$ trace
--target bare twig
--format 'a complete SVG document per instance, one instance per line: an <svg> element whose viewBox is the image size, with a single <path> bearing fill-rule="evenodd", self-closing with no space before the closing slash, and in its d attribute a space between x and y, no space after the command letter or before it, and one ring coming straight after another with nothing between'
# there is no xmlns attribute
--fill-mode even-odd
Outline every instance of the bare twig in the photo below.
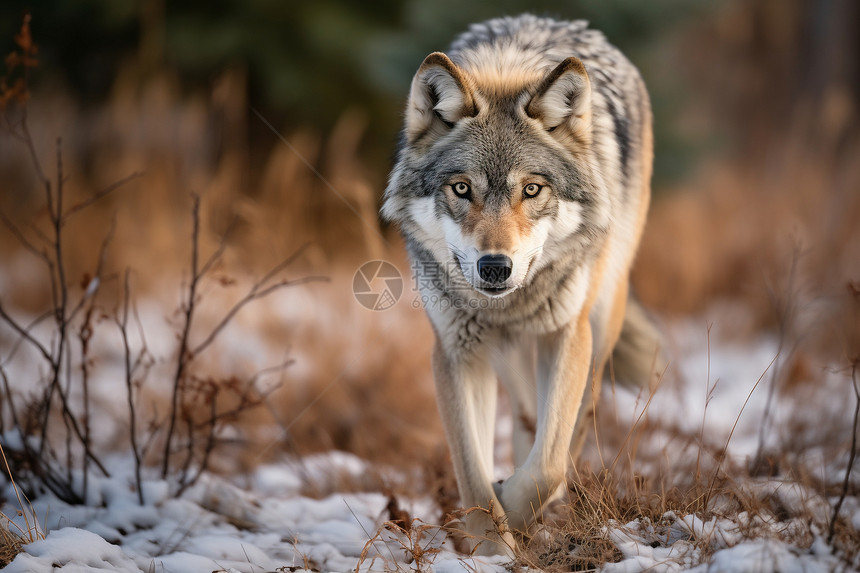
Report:
<svg viewBox="0 0 860 573"><path fill-rule="evenodd" d="M37 258L46 264L51 292L52 307L57 308L59 304L59 299L58 286L55 274L55 264L50 255L50 251L45 249L51 249L54 243L49 237L34 224L31 223L30 227L33 232L45 245L43 248L39 248L31 241L26 236L4 213L0 212L0 219L22 246Z"/></svg>
<svg viewBox="0 0 860 573"><path fill-rule="evenodd" d="M256 383L264 376L274 373L280 373L283 375L284 370L293 364L296 360L292 359L286 359L280 364L262 369L255 373L249 382L249 385L256 386ZM275 388L282 386L282 381L275 386Z"/></svg>
<svg viewBox="0 0 860 573"><path fill-rule="evenodd" d="M307 277L290 281L285 280L267 287L263 288L265 284L293 263L310 245L305 244L288 257L277 264L252 286L249 292L229 310L218 324L212 330L207 337L192 350L192 354L196 356L212 343L221 331L246 304L263 297L280 288L317 280L328 280L324 277Z"/></svg>
<svg viewBox="0 0 860 573"><path fill-rule="evenodd" d="M12 399L13 395L10 386L7 374L2 365L0 365L0 378L2 378L4 391L8 404L14 427L21 428L15 407ZM4 429L6 428L0 425L0 429Z"/></svg>
<svg viewBox="0 0 860 573"><path fill-rule="evenodd" d="M728 454L728 447L744 410L751 397L765 376L778 358L777 354L771 361L752 387L745 400L734 422L723 449L723 454L718 461L717 466L714 471L707 491L704 498L704 506L706 510L715 484L721 469L724 460Z"/></svg>
<svg viewBox="0 0 860 573"><path fill-rule="evenodd" d="M88 207L134 179L140 178L143 174L142 172L134 172L129 175L114 182L96 193L90 197L70 207L61 217L61 223L64 224L69 217Z"/></svg>
<svg viewBox="0 0 860 573"><path fill-rule="evenodd" d="M198 466L197 470L190 479L185 479L188 474L193 453L193 441L189 442L189 454L177 495L181 495L187 488L192 486L198 481L202 474L208 467L211 455L215 448L216 444L216 430L218 418L217 411L217 399L216 401L217 390L212 390L208 398L210 407L209 418L205 424L208 425L207 435L201 462ZM192 426L189 426L189 435L193 434L194 430ZM192 423L189 417L189 424Z"/></svg>
<svg viewBox="0 0 860 573"><path fill-rule="evenodd" d="M207 275L208 273L221 258L227 246L227 242L235 227L237 220L235 216L231 221L226 230L222 236L218 246L201 267L199 274L201 279Z"/></svg>
<svg viewBox="0 0 860 573"><path fill-rule="evenodd" d="M188 342L196 304L198 283L201 277L198 268L199 249L200 205L200 198L196 193L193 197L192 218L192 238L191 275L188 290L188 298L184 306L184 321L181 334L177 364L173 382L170 411L168 417L168 427L163 452L161 472L162 478L166 478L169 470L169 463L172 444L178 413L178 407L183 379L187 363L189 359Z"/></svg>
<svg viewBox="0 0 860 573"><path fill-rule="evenodd" d="M0 221L26 250L46 265L51 292L51 309L24 327L0 304L0 319L9 325L19 336L11 352L4 359L8 362L24 342L33 346L41 355L48 367L47 377L42 381L36 398L26 405L29 415L18 417L13 407L13 421L24 436L20 450L20 466L27 467L30 478L40 483L65 501L79 503L85 500L90 463L94 465L105 475L110 475L93 451L90 421L90 343L97 314L95 299L102 281L107 246L113 234L113 227L102 243L96 274L79 300L73 306L67 281L64 251L64 227L69 216L84 209L139 174L134 174L109 186L92 197L64 211L66 177L64 171L62 140L57 138L55 144L55 174L53 180L46 174L29 127L26 104L22 103L18 122L10 127L10 133L26 147L32 167L43 190L49 226L47 232L32 223L27 234L4 213L0 213ZM82 413L72 408L69 398L73 393L74 370L72 366L73 328L76 328L81 347L81 388L83 395ZM65 456L53 445L60 440L50 437L49 428L58 409L65 429ZM53 317L54 325L51 340L43 343L30 332L34 327L48 317ZM73 464L77 463L77 448L82 449L83 497L78 495L73 477ZM25 18L22 36L26 31L27 44L19 43L23 51L35 51L35 46L29 39L29 18ZM3 371L4 388L11 398L8 381ZM36 64L25 64L25 96L28 71L27 67ZM76 318L82 311L84 316L80 326ZM30 435L39 437L37 444L30 440ZM59 402L59 409L54 404L55 396Z"/></svg>
<svg viewBox="0 0 860 573"><path fill-rule="evenodd" d="M213 415L205 421L197 425L195 429L200 429L205 428L215 422L220 422L221 420L233 418L247 410L263 404L272 393L279 388L279 385L268 389L263 392L259 392L257 396L253 398L249 397L254 389L252 382L249 382L245 391L240 396L240 403L236 406L228 410Z"/></svg>
<svg viewBox="0 0 860 573"><path fill-rule="evenodd" d="M792 258L786 290L782 301L771 287L767 288L772 303L778 312L778 322L779 338L776 361L770 377L769 385L759 430L757 449L754 459L756 464L761 464L765 444L764 443L771 416L771 411L782 364L786 362L782 358L791 323L795 313L794 288L800 251L799 246L795 246ZM789 349L789 357L795 349Z"/></svg>
<svg viewBox="0 0 860 573"><path fill-rule="evenodd" d="M59 301L55 301L54 308L58 339L56 353L50 361L52 368L52 377L47 395L47 403L43 415L40 440L40 455L42 454L46 443L52 399L55 392L60 394L63 405L63 412L65 416L68 412L68 405L59 384L64 354L66 347L67 330L66 314L68 302L68 288L66 284L65 269L63 258L62 224L63 182L62 141L60 137L56 141L56 159L57 179L56 202L51 189L50 181L46 180L45 189L47 208L53 231L52 244L56 276L50 276L56 286L54 291L59 293ZM71 420L72 424L77 427L76 420ZM32 146L32 138L28 137L29 142ZM38 157L33 159L38 163Z"/></svg>
<svg viewBox="0 0 860 573"><path fill-rule="evenodd" d="M829 545L833 540L837 518L847 494L850 482L850 478L857 452L857 434L860 423L860 387L858 387L857 374L858 365L860 365L860 359L856 359L853 363L851 372L852 384L855 395L855 406L852 429L852 437L849 457L842 486L842 490L839 498L834 508L829 527L827 541Z"/></svg>
<svg viewBox="0 0 860 573"><path fill-rule="evenodd" d="M53 357L44 345L32 336L29 331L29 328L24 328L7 313L0 303L0 317L25 340L31 343L42 355L48 362L53 364Z"/></svg>
<svg viewBox="0 0 860 573"><path fill-rule="evenodd" d="M286 279L270 284L273 279L296 260L307 249L305 245L273 267L256 282L245 296L232 306L202 341L192 348L188 344L195 313L200 282L221 258L226 247L226 233L217 248L201 266L199 262L200 218L200 198L195 195L192 213L193 221L191 275L187 291L187 299L184 305L184 319L180 336L180 345L168 419L168 426L162 460L162 477L166 479L170 463L170 456L180 410L184 380L189 362L210 346L241 309L249 303L267 296L278 289L314 281L322 281L328 278L312 276L291 280ZM193 456L194 446L193 430L197 428L192 424L189 428L188 444L179 482L181 490L195 482L208 463L209 455L204 447L204 459L196 475L186 480ZM210 435L214 430L212 426L222 419L259 404L245 393L241 397L240 405L233 411L213 415L202 427L208 427ZM216 392L211 399L215 400Z"/></svg>
<svg viewBox="0 0 860 573"><path fill-rule="evenodd" d="M137 441L136 407L134 397L133 369L131 359L131 352L127 329L129 309L130 289L130 270L126 269L124 279L122 316L117 313L115 320L120 330L123 345L126 389L129 415L129 436L135 464L135 483L137 491L139 504L143 505L144 501L142 491L141 464L141 456Z"/></svg>
<svg viewBox="0 0 860 573"><path fill-rule="evenodd" d="M89 303L87 314L91 314L94 304L95 297L98 293L104 280L104 269L107 256L107 249L114 236L116 225L116 219L114 218L108 231L102 241L94 275L87 283L86 289L80 299L67 318L66 323L71 324L80 311Z"/></svg>
<svg viewBox="0 0 860 573"><path fill-rule="evenodd" d="M50 193L51 183L45 174L43 169L32 137L29 130L27 118L28 118L26 106L22 108L22 118L20 122L21 135L20 139L27 147L30 157L32 165L40 182L46 190L47 195L50 197Z"/></svg>
<svg viewBox="0 0 860 573"><path fill-rule="evenodd" d="M196 442L196 436L193 418L188 412L183 412L183 421L185 422L188 439L185 452L186 456L184 461L181 467L177 481L179 485L177 495L181 495L186 486L187 480L194 458L194 453Z"/></svg>
<svg viewBox="0 0 860 573"><path fill-rule="evenodd" d="M32 254L44 262L53 273L53 264L47 253L43 250L41 250L27 238L24 234L4 212L0 210L0 221L12 234L21 245Z"/></svg>
<svg viewBox="0 0 860 573"><path fill-rule="evenodd" d="M20 347L27 341L24 337L19 337L14 343L8 354L0 361L0 365L10 362L17 352ZM53 310L48 310L31 321L24 329L28 332L34 328L40 323L54 315Z"/></svg>
<svg viewBox="0 0 860 573"><path fill-rule="evenodd" d="M707 363L706 386L706 398L702 414L702 419L700 433L700 443L704 445L704 440L705 424L708 407L711 401L715 389L717 385L717 380L712 386L710 381L711 369L711 334L712 324L707 324ZM697 452L696 465L696 481L698 482L700 475L700 467L702 448L700 447Z"/></svg>
<svg viewBox="0 0 860 573"><path fill-rule="evenodd" d="M89 381L89 344L93 334L93 318L96 298L101 284L108 246L113 236L115 228L115 218L101 245L95 275L88 283L87 287L77 306L71 311L68 320L69 324L81 308L86 304L86 311L78 331L81 353L81 386L83 394L83 414L82 421L84 436L84 440L87 444L91 443ZM89 458L85 455L82 461L83 482L82 495L86 504L89 473L88 469ZM66 370L71 373L71 367Z"/></svg>
<svg viewBox="0 0 860 573"><path fill-rule="evenodd" d="M215 328L210 331L209 335L191 351L194 356L198 355L210 345L218 335L243 307L249 303L265 297L273 292L282 288L318 281L327 281L328 277L318 276L311 276L290 280L283 280L264 288L260 288L262 281L255 284L247 295L238 301L225 315Z"/></svg>

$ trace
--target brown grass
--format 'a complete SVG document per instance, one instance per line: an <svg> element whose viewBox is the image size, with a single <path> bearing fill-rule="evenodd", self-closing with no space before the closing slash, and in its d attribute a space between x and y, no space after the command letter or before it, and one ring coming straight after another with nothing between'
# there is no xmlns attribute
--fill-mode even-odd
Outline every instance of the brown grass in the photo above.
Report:
<svg viewBox="0 0 860 573"><path fill-rule="evenodd" d="M7 565L22 551L23 543L20 537L4 528L5 529L0 529L0 567Z"/></svg>
<svg viewBox="0 0 860 573"><path fill-rule="evenodd" d="M13 488L19 508L18 515L24 518L26 529L22 528L0 510L0 567L7 565L14 559L16 555L22 552L25 544L44 538L45 534L42 530L38 519L32 506L19 489L17 485L4 450L0 444L0 456L3 460L6 474Z"/></svg>

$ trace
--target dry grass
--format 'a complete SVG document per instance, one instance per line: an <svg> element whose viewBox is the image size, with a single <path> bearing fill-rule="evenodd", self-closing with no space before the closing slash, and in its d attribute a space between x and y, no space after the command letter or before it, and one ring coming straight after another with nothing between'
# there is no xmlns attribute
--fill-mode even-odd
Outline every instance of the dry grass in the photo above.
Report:
<svg viewBox="0 0 860 573"><path fill-rule="evenodd" d="M7 565L22 551L24 545L45 538L45 533L40 526L38 518L31 504L18 488L2 445L0 445L0 452L5 466L5 470L14 491L19 509L17 512L18 516L23 518L25 524L23 528L0 510L0 567Z"/></svg>
<svg viewBox="0 0 860 573"><path fill-rule="evenodd" d="M3 528L0 532L0 568L8 564L22 551L23 543L19 536Z"/></svg>

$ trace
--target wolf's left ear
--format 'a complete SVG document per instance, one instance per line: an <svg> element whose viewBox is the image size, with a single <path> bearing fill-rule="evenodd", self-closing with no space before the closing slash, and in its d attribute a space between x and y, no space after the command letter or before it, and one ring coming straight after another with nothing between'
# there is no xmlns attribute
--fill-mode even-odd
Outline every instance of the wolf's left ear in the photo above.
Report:
<svg viewBox="0 0 860 573"><path fill-rule="evenodd" d="M584 65L577 57L568 57L546 76L525 108L527 115L542 122L547 131L566 126L576 135L582 135L588 130L591 119L591 84Z"/></svg>
<svg viewBox="0 0 860 573"><path fill-rule="evenodd" d="M434 129L440 131L450 129L457 122L465 117L473 117L478 113L474 97L463 72L444 53L436 52L427 56L413 79L406 111L405 123L407 139L412 143L429 130Z"/></svg>

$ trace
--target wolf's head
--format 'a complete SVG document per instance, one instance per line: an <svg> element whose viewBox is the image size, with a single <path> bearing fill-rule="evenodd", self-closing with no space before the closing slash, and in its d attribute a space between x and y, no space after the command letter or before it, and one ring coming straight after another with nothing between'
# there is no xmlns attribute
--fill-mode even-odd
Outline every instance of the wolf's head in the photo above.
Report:
<svg viewBox="0 0 860 573"><path fill-rule="evenodd" d="M424 60L413 80L407 106L401 148L387 188L382 213L386 219L398 222L407 240L416 241L448 269L459 269L474 289L488 296L503 296L526 284L532 275L559 251L571 247L570 239L599 223L597 204L606 202L599 173L596 169L592 143L591 84L582 62L568 57L549 70L524 70L501 79L467 71L441 53L433 53Z"/></svg>

